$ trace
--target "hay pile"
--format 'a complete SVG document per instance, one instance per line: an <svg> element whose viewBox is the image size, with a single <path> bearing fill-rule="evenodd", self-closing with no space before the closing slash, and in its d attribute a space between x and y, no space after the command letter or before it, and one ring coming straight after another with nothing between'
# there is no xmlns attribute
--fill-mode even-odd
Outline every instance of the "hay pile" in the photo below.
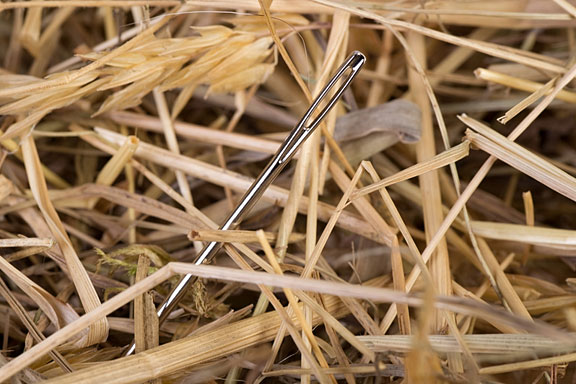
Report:
<svg viewBox="0 0 576 384"><path fill-rule="evenodd" d="M553 383L574 382L576 353L576 261L576 166L575 101L576 7L567 0L401 1L275 0L203 1L141 0L59 1L0 2L0 248L0 331L2 335L0 382L100 383L295 382L429 383L440 382ZM237 231L216 230L351 49L364 52L369 62L320 129L311 137ZM155 309L183 273L201 277L166 323L159 325ZM210 266L195 266L190 263L207 241L225 242L224 251ZM135 337L138 354L125 358L122 353Z"/></svg>

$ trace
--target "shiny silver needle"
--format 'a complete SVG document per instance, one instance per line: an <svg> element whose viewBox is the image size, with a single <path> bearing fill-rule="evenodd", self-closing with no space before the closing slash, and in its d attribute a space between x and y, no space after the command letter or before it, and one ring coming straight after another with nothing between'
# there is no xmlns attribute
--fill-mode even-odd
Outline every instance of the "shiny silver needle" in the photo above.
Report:
<svg viewBox="0 0 576 384"><path fill-rule="evenodd" d="M268 187L276 178L301 145L314 131L320 124L322 120L339 99L362 67L366 59L362 53L355 51L345 61L323 89L299 122L286 139L268 164L244 195L235 209L219 229L224 230L235 229L246 214L254 205ZM160 326L187 292L187 288L196 281L196 277L187 273L177 284L159 307L157 311ZM207 244L198 255L194 262L195 265L210 262L222 246L220 242L213 241ZM131 355L135 350L135 345L133 341L125 355ZM320 110L321 105L334 88L332 96ZM341 80L340 86L335 85Z"/></svg>

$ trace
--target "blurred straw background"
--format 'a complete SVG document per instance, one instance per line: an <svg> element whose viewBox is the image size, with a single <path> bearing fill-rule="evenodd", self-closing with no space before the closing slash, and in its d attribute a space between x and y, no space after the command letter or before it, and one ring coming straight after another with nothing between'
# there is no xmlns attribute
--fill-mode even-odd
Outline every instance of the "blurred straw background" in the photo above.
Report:
<svg viewBox="0 0 576 384"><path fill-rule="evenodd" d="M576 122L576 3L568 0L369 1L365 0L99 0L1 1L0 6L0 350L0 382L13 383L294 383L574 383L576 379ZM343 98L237 230L224 232L216 230L342 61L353 49L363 52L369 61ZM166 323L159 326L154 309L185 272L201 277ZM213 265L196 267L189 263L207 240L226 243ZM135 338L138 353L125 358L122 351Z"/></svg>

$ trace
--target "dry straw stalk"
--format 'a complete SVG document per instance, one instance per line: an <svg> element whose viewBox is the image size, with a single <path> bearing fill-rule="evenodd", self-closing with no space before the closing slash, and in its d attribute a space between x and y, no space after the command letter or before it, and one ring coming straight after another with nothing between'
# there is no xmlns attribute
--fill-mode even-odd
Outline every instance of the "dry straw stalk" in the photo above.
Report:
<svg viewBox="0 0 576 384"><path fill-rule="evenodd" d="M0 4L0 251L0 352L0 379L23 383L233 382L272 380L307 383L365 382L568 382L574 380L576 296L574 290L576 155L573 110L575 90L576 8L567 0L401 1L393 3L362 0L65 1L8 1ZM361 50L368 58L365 69L236 231L216 230L350 50ZM155 310L182 273L201 277L163 324L159 324ZM226 243L212 265L190 266L205 241ZM138 354L124 358L122 350L135 337Z"/></svg>

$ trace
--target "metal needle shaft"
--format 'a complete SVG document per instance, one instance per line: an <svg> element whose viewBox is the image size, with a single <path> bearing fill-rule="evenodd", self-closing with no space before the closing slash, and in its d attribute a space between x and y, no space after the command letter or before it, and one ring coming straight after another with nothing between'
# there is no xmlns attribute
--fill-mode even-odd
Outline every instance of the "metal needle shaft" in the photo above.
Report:
<svg viewBox="0 0 576 384"><path fill-rule="evenodd" d="M355 51L345 61L323 89L299 122L286 139L265 168L244 195L235 209L221 226L219 230L228 230L236 228L245 215L254 205L268 187L276 178L301 145L315 130L330 110L337 102L361 68L366 59L362 53ZM197 280L196 276L187 273L176 285L158 308L157 312L160 326L184 296L191 285ZM223 245L219 242L214 241L207 244L198 255L194 261L195 265L210 262ZM136 348L133 341L125 355L131 355ZM332 96L328 99L330 92L333 92Z"/></svg>

